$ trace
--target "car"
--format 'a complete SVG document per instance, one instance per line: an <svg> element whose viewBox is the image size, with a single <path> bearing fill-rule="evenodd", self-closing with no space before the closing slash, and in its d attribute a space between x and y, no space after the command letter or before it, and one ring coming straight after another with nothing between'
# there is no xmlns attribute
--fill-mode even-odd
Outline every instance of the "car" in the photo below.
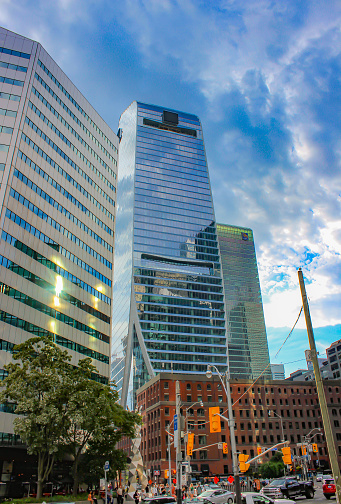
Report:
<svg viewBox="0 0 341 504"><path fill-rule="evenodd" d="M260 493L265 496L270 498L275 499L283 497L288 499L295 498L300 496L304 497L304 496L308 499L312 499L314 496L315 490L313 485L313 481L299 481L292 477L284 477L282 478L278 478L274 480L270 483L261 489Z"/></svg>
<svg viewBox="0 0 341 504"><path fill-rule="evenodd" d="M142 502L140 503L147 504L172 504L176 502L176 501L175 497L163 495L155 497L146 497L140 501Z"/></svg>
<svg viewBox="0 0 341 504"><path fill-rule="evenodd" d="M323 484L322 489L323 493L327 500L328 499L329 499L336 494L336 491L334 479L328 478L330 479L325 479Z"/></svg>
<svg viewBox="0 0 341 504"><path fill-rule="evenodd" d="M199 501L202 501L207 500L214 504L232 504L234 500L234 493L223 489L219 487L219 488L215 489L215 488L208 489L201 493L198 497Z"/></svg>
<svg viewBox="0 0 341 504"><path fill-rule="evenodd" d="M316 482L322 482L323 478L323 474L317 474L316 477Z"/></svg>
<svg viewBox="0 0 341 504"><path fill-rule="evenodd" d="M260 494L261 493L253 492L242 492L241 497L241 503L244 504L295 504L295 501L287 499L279 498L281 499L273 499Z"/></svg>

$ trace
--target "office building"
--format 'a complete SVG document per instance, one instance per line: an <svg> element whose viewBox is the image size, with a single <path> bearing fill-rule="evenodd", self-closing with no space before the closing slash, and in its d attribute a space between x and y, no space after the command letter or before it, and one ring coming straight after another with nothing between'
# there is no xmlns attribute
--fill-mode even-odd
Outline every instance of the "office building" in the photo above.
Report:
<svg viewBox="0 0 341 504"><path fill-rule="evenodd" d="M327 357L330 370L332 374L333 378L340 378L341 362L341 340L332 343L326 350Z"/></svg>
<svg viewBox="0 0 341 504"><path fill-rule="evenodd" d="M159 107L133 102L122 115L119 124L120 149L118 183L113 305L113 332L112 379L116 381L123 403L133 406L135 390L161 371L201 374L206 372L207 364L215 364L223 373L226 368L226 344L223 288L213 205L201 123L196 116Z"/></svg>
<svg viewBox="0 0 341 504"><path fill-rule="evenodd" d="M285 369L283 364L272 364L271 362L270 368L271 366L271 371L273 380L284 380L285 378Z"/></svg>
<svg viewBox="0 0 341 504"><path fill-rule="evenodd" d="M13 346L37 335L49 335L72 356L72 364L77 365L79 359L90 356L98 371L92 378L108 384L109 371L111 324L111 311L118 138L39 43L1 28L0 33L0 183L1 235L0 248L0 359L1 377L7 376L3 366L10 362ZM3 406L0 413L0 446L20 443L13 430L13 414Z"/></svg>
<svg viewBox="0 0 341 504"><path fill-rule="evenodd" d="M225 295L225 306L227 325L228 348L230 372L231 377L243 379L255 379L265 370L264 376L271 379L271 372L269 362L269 354L259 279L253 234L251 229L221 224L217 224L217 232L221 257Z"/></svg>

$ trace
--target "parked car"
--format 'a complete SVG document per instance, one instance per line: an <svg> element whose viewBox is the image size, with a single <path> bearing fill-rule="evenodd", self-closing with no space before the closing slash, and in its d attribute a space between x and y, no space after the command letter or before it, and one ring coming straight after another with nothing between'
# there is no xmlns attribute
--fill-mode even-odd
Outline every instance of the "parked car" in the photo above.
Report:
<svg viewBox="0 0 341 504"><path fill-rule="evenodd" d="M295 504L295 500L283 499L284 498L277 499L273 499L260 494L261 493L253 492L243 492L241 495L241 500L242 504Z"/></svg>
<svg viewBox="0 0 341 504"><path fill-rule="evenodd" d="M317 474L316 477L316 481L318 482L322 482L323 478L323 474Z"/></svg>
<svg viewBox="0 0 341 504"><path fill-rule="evenodd" d="M329 478L324 481L322 488L324 496L328 499L329 499L336 494L336 491L334 479Z"/></svg>
<svg viewBox="0 0 341 504"><path fill-rule="evenodd" d="M210 489L206 490L199 495L198 498L201 501L207 500L213 503L214 504L232 504L234 500L234 493L223 489L218 487L217 489Z"/></svg>
<svg viewBox="0 0 341 504"><path fill-rule="evenodd" d="M303 496L310 499L314 497L315 490L314 488L313 481L298 481L294 478L286 478L282 478L274 480L267 485L261 489L260 493L265 496L270 498L275 499L283 497L288 498L293 498Z"/></svg>

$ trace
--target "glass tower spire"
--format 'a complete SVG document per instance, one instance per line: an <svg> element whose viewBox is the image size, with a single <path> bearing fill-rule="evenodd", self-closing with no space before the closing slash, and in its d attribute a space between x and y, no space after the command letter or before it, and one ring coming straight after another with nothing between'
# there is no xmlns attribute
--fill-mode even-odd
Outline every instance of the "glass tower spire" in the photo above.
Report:
<svg viewBox="0 0 341 504"><path fill-rule="evenodd" d="M223 286L214 211L201 124L197 116L163 109L159 107L133 102L121 116L119 127L120 144L118 186L118 205L116 222L113 309L112 379L116 382L123 403L133 404L135 390L158 372L205 373L208 364L215 364L222 372L226 370L227 357Z"/></svg>

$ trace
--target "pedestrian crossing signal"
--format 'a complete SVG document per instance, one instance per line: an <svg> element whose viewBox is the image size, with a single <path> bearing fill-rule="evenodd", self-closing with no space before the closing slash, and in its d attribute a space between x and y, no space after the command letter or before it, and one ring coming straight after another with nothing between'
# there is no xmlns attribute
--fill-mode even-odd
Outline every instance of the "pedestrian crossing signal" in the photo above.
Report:
<svg viewBox="0 0 341 504"><path fill-rule="evenodd" d="M283 447L282 449L283 459L283 463L287 465L291 465L292 463L291 455L291 451L290 447Z"/></svg>
<svg viewBox="0 0 341 504"><path fill-rule="evenodd" d="M249 458L249 455L243 454L239 454L239 466L240 472L245 472L249 469L250 465L249 463L246 463Z"/></svg>
<svg viewBox="0 0 341 504"><path fill-rule="evenodd" d="M318 453L318 447L316 443L313 443L312 446L312 450L314 453Z"/></svg>

